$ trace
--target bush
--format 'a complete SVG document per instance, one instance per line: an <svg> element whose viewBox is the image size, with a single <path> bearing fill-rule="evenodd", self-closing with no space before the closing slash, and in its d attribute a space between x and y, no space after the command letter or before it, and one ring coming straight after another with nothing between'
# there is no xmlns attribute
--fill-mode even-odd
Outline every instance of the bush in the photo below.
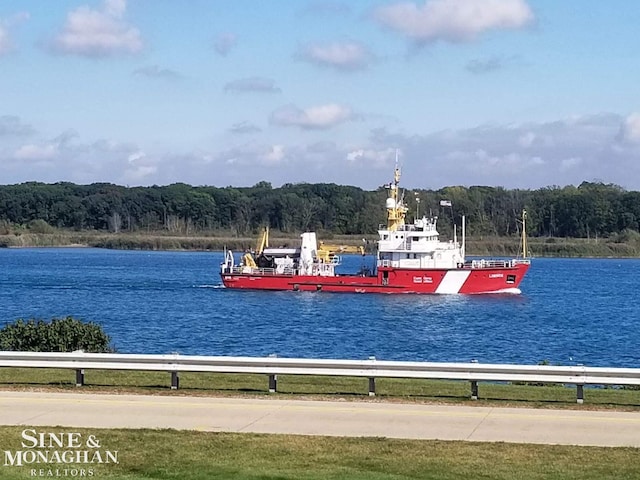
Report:
<svg viewBox="0 0 640 480"><path fill-rule="evenodd" d="M612 240L617 243L628 243L634 245L640 244L640 233L634 230L630 229L625 229L617 234L613 235Z"/></svg>
<svg viewBox="0 0 640 480"><path fill-rule="evenodd" d="M4 220L0 220L0 235L7 235L11 233L11 225L8 221Z"/></svg>
<svg viewBox="0 0 640 480"><path fill-rule="evenodd" d="M55 229L51 226L43 219L36 219L31 221L30 221L28 225L28 229L33 233L43 234L47 234L54 233Z"/></svg>
<svg viewBox="0 0 640 480"><path fill-rule="evenodd" d="M101 326L93 322L85 323L70 316L62 319L53 319L48 323L42 320L31 319L26 321L21 319L7 325L0 330L0 350L11 351L68 352L79 350L95 353L109 353L114 351L110 345L111 338L103 331Z"/></svg>

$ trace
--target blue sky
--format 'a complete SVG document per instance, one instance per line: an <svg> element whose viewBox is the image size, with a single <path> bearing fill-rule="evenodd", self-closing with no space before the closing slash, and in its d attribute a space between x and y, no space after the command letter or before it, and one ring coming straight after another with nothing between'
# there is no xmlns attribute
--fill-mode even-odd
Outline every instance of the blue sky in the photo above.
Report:
<svg viewBox="0 0 640 480"><path fill-rule="evenodd" d="M193 185L250 186L264 179L275 185L299 182L332 182L372 189L388 181L398 151L405 187L438 188L449 185L483 185L530 188L601 181L640 191L640 35L640 2L587 0L482 0L364 1L294 0L283 2L200 0L24 0L20 2L0 2L0 184L69 181L80 183L107 182L133 186L185 182Z"/></svg>

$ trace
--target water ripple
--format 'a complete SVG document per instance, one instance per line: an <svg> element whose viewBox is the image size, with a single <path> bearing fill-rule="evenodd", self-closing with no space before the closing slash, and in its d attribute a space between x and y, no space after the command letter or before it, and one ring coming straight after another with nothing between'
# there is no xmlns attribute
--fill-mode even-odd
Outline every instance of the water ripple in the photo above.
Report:
<svg viewBox="0 0 640 480"><path fill-rule="evenodd" d="M640 330L636 327L640 306L635 300L639 260L599 259L536 259L521 286L522 295L461 296L357 295L328 293L237 291L223 288L217 269L223 254L198 252L128 252L94 249L4 249L0 251L0 323L22 318L49 318L69 315L101 323L120 352L258 356L274 354L285 357L336 358L441 361L471 361L533 364L543 360L556 364L577 364L637 367L640 359ZM359 270L362 259L357 256L344 256L343 272Z"/></svg>

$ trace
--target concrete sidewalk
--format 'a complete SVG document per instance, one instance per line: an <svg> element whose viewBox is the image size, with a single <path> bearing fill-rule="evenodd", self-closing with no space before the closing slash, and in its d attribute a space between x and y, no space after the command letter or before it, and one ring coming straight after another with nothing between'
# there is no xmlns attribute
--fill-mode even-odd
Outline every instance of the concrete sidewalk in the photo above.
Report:
<svg viewBox="0 0 640 480"><path fill-rule="evenodd" d="M474 407L372 402L326 401L170 396L84 394L70 393L0 391L0 425L17 425L116 428L167 428L212 431L343 436L368 436L401 438L555 444L640 447L640 413L630 412Z"/></svg>

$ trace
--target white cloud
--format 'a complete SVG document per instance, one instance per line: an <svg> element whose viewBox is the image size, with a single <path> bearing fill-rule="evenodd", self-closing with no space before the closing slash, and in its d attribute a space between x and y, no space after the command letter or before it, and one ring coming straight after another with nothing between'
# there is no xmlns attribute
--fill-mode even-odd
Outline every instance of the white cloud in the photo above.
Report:
<svg viewBox="0 0 640 480"><path fill-rule="evenodd" d="M344 71L364 70L371 63L373 56L366 46L360 43L353 41L344 41L325 44L309 44L300 49L296 56L299 59L305 61L324 67L329 67Z"/></svg>
<svg viewBox="0 0 640 480"><path fill-rule="evenodd" d="M137 166L133 168L127 168L124 172L122 179L127 183L138 183L158 173L158 168L155 166Z"/></svg>
<svg viewBox="0 0 640 480"><path fill-rule="evenodd" d="M280 93L281 89L276 86L273 79L258 77L250 77L248 78L238 79L227 83L224 87L224 92L239 93L255 92L260 93Z"/></svg>
<svg viewBox="0 0 640 480"><path fill-rule="evenodd" d="M349 141L340 141L340 135L314 131L312 143L306 143L307 135L293 135L297 139L288 141L281 134L278 140L263 139L269 132L253 137L234 136L233 142L247 141L238 145L193 152L153 152L134 144L119 143L111 140L83 141L73 132L66 132L52 139L38 138L36 131L30 131L31 137L9 134L0 141L0 175L6 183L34 180L45 181L70 181L78 183L107 182L142 185L169 184L178 181L193 184L248 186L264 180L277 184L296 182L332 182L372 189L390 179L397 149L401 152L402 184L408 188L441 188L448 185L486 185L510 188L538 188L553 185L575 185L596 179L631 189L640 189L640 142L632 143L636 117L600 114L547 122L503 125L486 125L460 130L448 130L429 133L391 132L381 129L371 131L369 138L363 139L349 133ZM302 110L291 107L293 111L284 124L304 128L324 128L341 119L340 108L323 109L318 107ZM4 124L6 132L21 131L23 123L15 118L0 118L0 132ZM622 129L626 134L624 143L619 136Z"/></svg>
<svg viewBox="0 0 640 480"><path fill-rule="evenodd" d="M0 26L0 55L7 53L11 50L12 46L7 30L1 25Z"/></svg>
<svg viewBox="0 0 640 480"><path fill-rule="evenodd" d="M10 33L10 29L16 25L22 23L30 18L30 14L27 12L18 12L4 19L0 18L0 56L8 53L14 49L14 45L11 39Z"/></svg>
<svg viewBox="0 0 640 480"><path fill-rule="evenodd" d="M178 80L183 77L177 72L173 70L167 68L163 68L157 65L151 65L149 66L141 67L133 71L133 75L138 76L142 76L150 78L162 79L167 80Z"/></svg>
<svg viewBox="0 0 640 480"><path fill-rule="evenodd" d="M262 156L263 161L268 164L278 164L282 162L285 158L285 147L282 145L272 145L267 153Z"/></svg>
<svg viewBox="0 0 640 480"><path fill-rule="evenodd" d="M359 148L361 149L352 150L347 153L346 158L348 161L353 163L358 162L362 163L368 166L372 166L376 168L384 168L392 165L395 161L397 150L393 148L379 149L381 150Z"/></svg>
<svg viewBox="0 0 640 480"><path fill-rule="evenodd" d="M522 147L526 148L531 147L536 139L536 134L530 131L528 131L520 136L518 140L518 144Z"/></svg>
<svg viewBox="0 0 640 480"><path fill-rule="evenodd" d="M142 151L138 151L131 153L127 158L128 162L131 164L135 164L146 157L146 154Z"/></svg>
<svg viewBox="0 0 640 480"><path fill-rule="evenodd" d="M622 141L633 144L640 143L640 113L633 113L626 118L621 126L620 137Z"/></svg>
<svg viewBox="0 0 640 480"><path fill-rule="evenodd" d="M125 168L121 178L127 183L138 183L158 173L158 166L148 158L144 151L140 150L133 152L127 156L127 160L128 164Z"/></svg>
<svg viewBox="0 0 640 480"><path fill-rule="evenodd" d="M51 143L49 144L41 145L29 144L21 146L14 154L14 157L19 160L30 161L48 160L54 158L58 153L58 145Z"/></svg>
<svg viewBox="0 0 640 480"><path fill-rule="evenodd" d="M105 0L105 12L112 16L119 18L123 16L126 10L126 0Z"/></svg>
<svg viewBox="0 0 640 480"><path fill-rule="evenodd" d="M279 108L271 114L270 121L273 124L283 126L296 126L305 129L327 129L342 123L353 120L355 117L354 113L347 107L337 104L328 104L312 107L302 110L294 106L287 106Z"/></svg>
<svg viewBox="0 0 640 480"><path fill-rule="evenodd" d="M419 43L428 43L437 41L460 42L468 42L473 40L483 33L491 30L504 29L519 29L531 23L534 19L534 14L525 0L427 0L422 6L409 2L398 3L377 8L374 12L374 19L384 26L400 33Z"/></svg>
<svg viewBox="0 0 640 480"><path fill-rule="evenodd" d="M72 148L71 143L73 139L78 135L74 130L69 130L50 140L22 145L14 152L13 157L18 160L23 161L32 161L53 160L60 156L62 151Z"/></svg>
<svg viewBox="0 0 640 480"><path fill-rule="evenodd" d="M260 132L261 130L259 127L251 123L244 121L245 122L240 122L233 125L229 128L229 132L235 134L248 134Z"/></svg>
<svg viewBox="0 0 640 480"><path fill-rule="evenodd" d="M54 38L52 46L56 51L66 54L74 54L91 57L100 57L124 53L131 54L141 52L143 44L139 30L127 24L123 19L126 9L126 0L105 0L102 9L93 9L87 6L82 6L68 13L65 25L62 31Z"/></svg>
<svg viewBox="0 0 640 480"><path fill-rule="evenodd" d="M487 58L477 59L473 59L466 64L465 69L471 73L476 74L486 74L504 69L515 65L519 59L517 56L510 56L506 57L502 56L493 56Z"/></svg>
<svg viewBox="0 0 640 480"><path fill-rule="evenodd" d="M0 137L5 136L21 136L33 134L35 131L32 126L22 123L19 117L8 115L0 116Z"/></svg>
<svg viewBox="0 0 640 480"><path fill-rule="evenodd" d="M236 47L238 41L236 35L232 33L221 33L214 41L214 49L219 55L223 56L227 56L232 49Z"/></svg>
<svg viewBox="0 0 640 480"><path fill-rule="evenodd" d="M276 165L284 165L291 161L291 157L289 154L289 147L282 144L261 144L252 142L215 153L204 155L207 170L211 168L211 164L223 164L227 166L232 166L238 170L226 172L232 175L238 174L241 176L243 171L246 174L256 168L267 168ZM255 182L265 179L253 177L250 181L247 177L247 181Z"/></svg>
<svg viewBox="0 0 640 480"><path fill-rule="evenodd" d="M562 159L560 162L560 169L564 171L580 166L583 162L582 158L572 157L570 158Z"/></svg>
<svg viewBox="0 0 640 480"><path fill-rule="evenodd" d="M639 144L628 143L634 122L613 114L599 114L547 122L504 125L488 125L462 130L448 130L425 134L391 133L384 130L373 130L368 148L374 150L397 147L402 149L406 183L423 188L440 188L446 185L488 185L512 188L536 188L553 185L578 185L584 181L598 179L630 189L640 189ZM619 134L621 125L625 125L627 143L620 142Z"/></svg>
<svg viewBox="0 0 640 480"><path fill-rule="evenodd" d="M76 132L69 130L52 139L27 143L7 152L0 147L0 157L5 159L0 164L4 178L10 175L14 181L29 181L33 180L49 182L60 181L71 181L77 183L110 182L121 184L138 183L157 183L155 176L159 171L156 161L135 145L121 143L110 140L98 140L91 143L82 142Z"/></svg>

